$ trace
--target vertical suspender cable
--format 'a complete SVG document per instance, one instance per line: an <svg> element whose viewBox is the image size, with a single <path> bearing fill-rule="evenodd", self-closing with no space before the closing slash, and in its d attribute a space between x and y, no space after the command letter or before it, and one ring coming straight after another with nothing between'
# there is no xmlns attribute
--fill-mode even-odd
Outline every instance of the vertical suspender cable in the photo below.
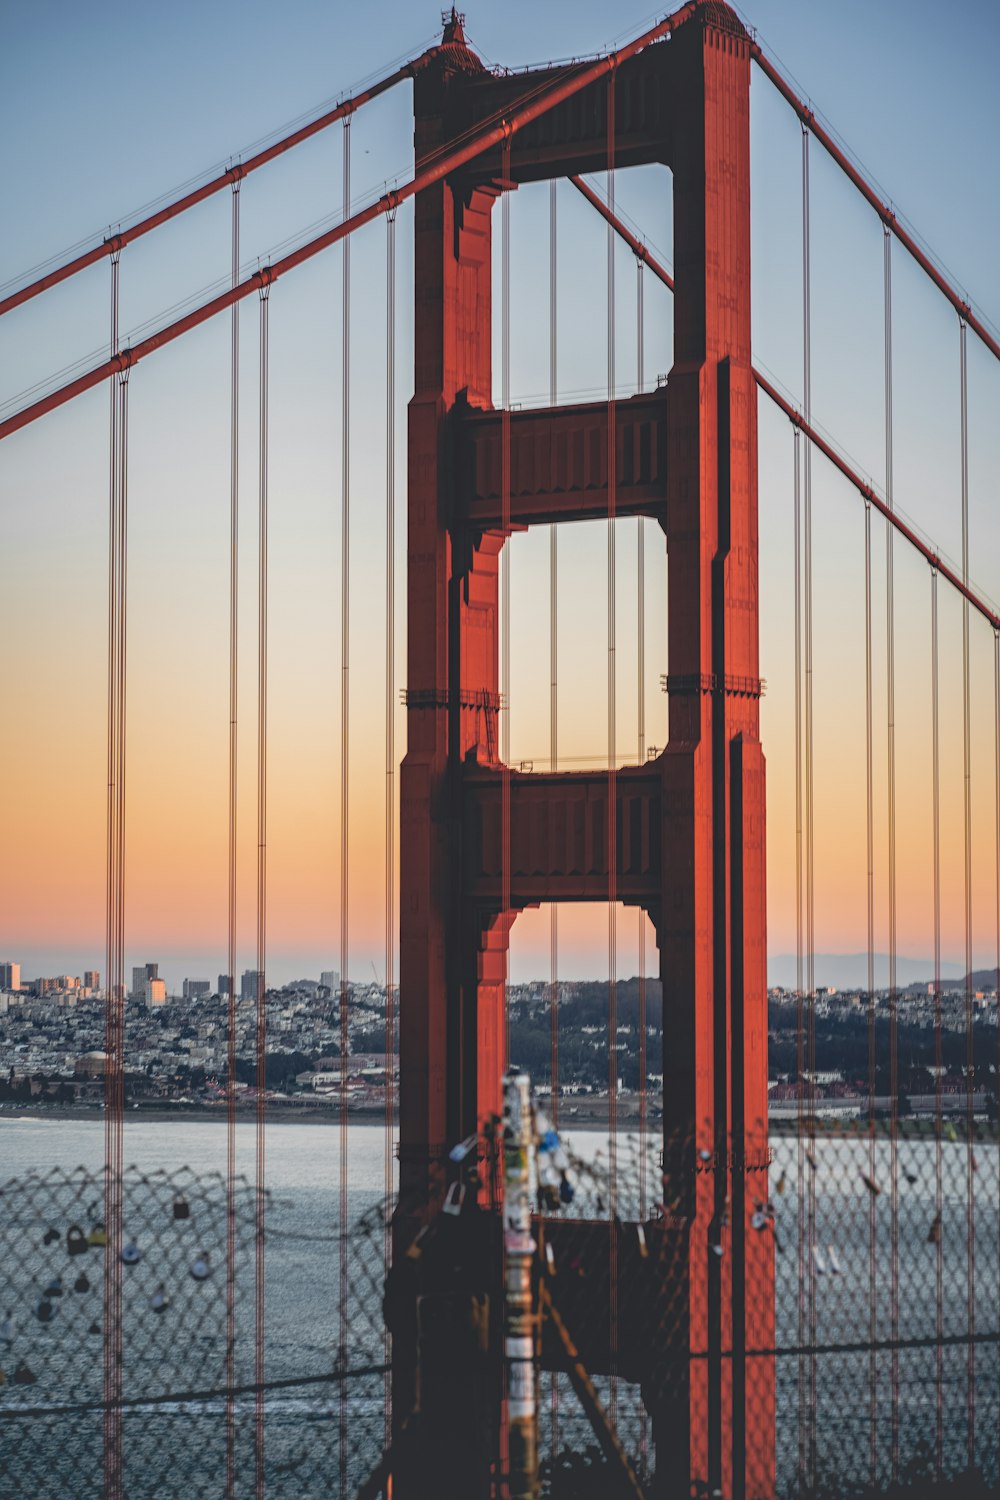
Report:
<svg viewBox="0 0 1000 1500"><path fill-rule="evenodd" d="M122 1192L125 1041L125 819L126 797L128 514L128 393L129 371L126 367L119 380L119 567L118 647L117 804L117 879L116 906L118 977L115 1014L115 1045L113 1054L115 1156L117 1184L117 1222L113 1239L120 1264L123 1200ZM121 1273L116 1278L116 1351L119 1368L116 1377L116 1399L121 1399L122 1332ZM121 1411L115 1415L119 1456L114 1500L120 1500L124 1492L124 1455L122 1446Z"/></svg>
<svg viewBox="0 0 1000 1500"><path fill-rule="evenodd" d="M647 1002L645 941L647 919L645 910L640 906L638 912L638 1033L639 1104L638 1143L639 1150L637 1211L640 1224L646 1219L647 1169ZM645 517L639 516L637 523L637 761L641 766L646 761L645 696ZM644 390L644 284L642 260L636 256L636 366L637 394ZM643 1404L640 1409L640 1477L645 1479L647 1470L648 1432L647 1412Z"/></svg>
<svg viewBox="0 0 1000 1500"><path fill-rule="evenodd" d="M608 1023L610 1287L610 1388L609 1413L613 1424L617 1419L618 1264L617 1183L617 876L616 668L616 481L617 477L615 369L616 320L615 315L615 229L609 220L607 234L607 391L608 637L607 851L608 873L608 944L609 994ZM615 211L616 103L616 71L613 65L607 77L607 202L612 217Z"/></svg>
<svg viewBox="0 0 1000 1500"><path fill-rule="evenodd" d="M510 768L510 648L511 437L510 420L510 225L511 135L508 129L504 135L501 150L501 548L499 563L500 605L500 700L498 713L501 786L501 922L507 924L505 936L510 932L511 791ZM510 1058L509 991L509 947L505 953L503 1002L504 1020L504 1067ZM499 1465L501 1472L509 1474L508 1424L505 1417L500 1436Z"/></svg>
<svg viewBox="0 0 1000 1500"><path fill-rule="evenodd" d="M803 783L802 728L803 711L802 652L802 608L801 431L796 426L793 431L794 673L796 952L796 1075L797 1121L796 1140L797 1162L798 1340L798 1486L801 1492L810 1487L808 1441L809 1406L808 1393L808 1368L805 1353L807 1338L807 1305L806 1290L809 1255L805 1215L806 1173L805 1114L805 1015L803 949Z"/></svg>
<svg viewBox="0 0 1000 1500"><path fill-rule="evenodd" d="M994 627L994 749L995 832L995 892L996 900L995 923L995 989L997 997L997 1039L995 1061L997 1088L1000 1092L1000 629ZM998 1217L998 1245L997 1264L998 1270L997 1305L1000 1305L1000 1217ZM1000 1424L998 1424L998 1445L1000 1445ZM1000 1161L998 1161L998 1173L1000 1173Z"/></svg>
<svg viewBox="0 0 1000 1500"><path fill-rule="evenodd" d="M109 383L109 476L107 690L107 759L105 955L106 977L105 1048L109 1063L112 1059L115 1033L115 915L116 741L116 647L118 467L117 415L118 411L117 378L113 375ZM119 1215L114 1166L113 1096L114 1086L111 1066L105 1070L105 1149L104 1216L107 1232L104 1260L103 1299L103 1390L105 1406L103 1422L103 1463L105 1491L112 1497L116 1484L118 1448L114 1423L117 1360L115 1346L117 1324L114 1285L120 1264L111 1244ZM111 256L112 295L110 351L113 357L118 347L119 251Z"/></svg>
<svg viewBox="0 0 1000 1500"><path fill-rule="evenodd" d="M554 522L549 529L550 596L549 644L550 660L550 771L556 772L558 762L558 527ZM554 409L557 399L558 306L557 293L557 183L554 178L549 185L549 403ZM553 1124L557 1126L559 1113L558 1076L558 906L553 902L550 909L550 1047L551 1111ZM553 1397L557 1388L553 1381Z"/></svg>
<svg viewBox="0 0 1000 1500"><path fill-rule="evenodd" d="M997 1087L1000 1091L1000 629L994 627L994 745L995 843L995 894L996 900L995 923L995 990L997 997L997 1039L995 1061ZM996 1305L1000 1305L1000 1217L998 1217L997 1267L998 1271L997 1301ZM998 1445L1000 1445L1000 1424L998 1424ZM1000 1161L998 1161L998 1173L1000 1173Z"/></svg>
<svg viewBox="0 0 1000 1500"><path fill-rule="evenodd" d="M898 1185L898 1030L896 844L894 533L887 519L886 554L886 605L887 779L889 1068L890 1116L890 1291L891 1472L893 1480L897 1479L899 1455L899 1208ZM893 507L892 324L891 268L892 242L888 227L884 225L884 374L885 482L887 505Z"/></svg>
<svg viewBox="0 0 1000 1500"><path fill-rule="evenodd" d="M269 375L268 316L270 283L260 288L259 315L259 495L258 518L258 656L256 980L256 1088L255 1297L255 1415L254 1438L255 1464L255 1496L261 1500L265 1491L264 1453L265 1433L264 1377L265 1345L265 1300L266 1086L266 926L267 742L268 569L268 415Z"/></svg>
<svg viewBox="0 0 1000 1500"><path fill-rule="evenodd" d="M931 568L931 644L933 876L934 996L935 1130L935 1210L931 1231L935 1252L935 1469L939 1477L943 1467L943 1343L944 1332L943 1289L943 1240L942 1227L943 1205L942 1078L943 1054L941 1000L941 905L940 748L938 606L937 569Z"/></svg>
<svg viewBox="0 0 1000 1500"><path fill-rule="evenodd" d="M385 718L386 724L385 853L385 979L386 985L384 1190L387 1199L391 1197L394 1184L394 1126L395 1008L394 985L395 905L395 467L395 247L396 212L393 208L386 217L386 648ZM387 1450L391 1440L391 1373L387 1370L385 1381L385 1416L384 1445ZM391 1265L391 1218L385 1214L384 1263L387 1277ZM385 1330L385 1362L388 1368L391 1356L391 1335Z"/></svg>
<svg viewBox="0 0 1000 1500"><path fill-rule="evenodd" d="M815 988L813 718L813 647L811 446L806 441L803 456L803 554L804 710L805 917L807 1012L807 1050L810 1158L816 1163L814 1091L815 1067ZM806 422L811 422L811 278L809 132L802 126L803 275L803 405ZM807 1180L808 1286L808 1327L810 1351L816 1344L816 1224L815 1165L811 1165ZM809 1476L815 1479L816 1411L816 1355L809 1353Z"/></svg>
<svg viewBox="0 0 1000 1500"><path fill-rule="evenodd" d="M126 392L125 378L116 376L110 381L109 416L109 534L107 768L106 966L107 972L106 1024L104 1217L107 1234L105 1250L103 1295L104 1329L104 1393L103 1450L104 1488L109 1500L120 1500L122 1493L122 1288L121 1284L122 1170L121 1074L124 1019L123 971L123 776L124 594L125 584L122 414L125 410ZM111 353L118 351L119 279L119 251L112 254Z"/></svg>
<svg viewBox="0 0 1000 1500"><path fill-rule="evenodd" d="M501 668L501 703L500 724L502 850L501 855L501 918L509 934L511 882L510 690L511 682L511 609L510 604L511 480L510 373L510 222L511 136L509 132L504 137L502 148L501 249L501 517L502 549L500 558ZM505 954L504 977L504 1064L509 1057L509 949Z"/></svg>
<svg viewBox="0 0 1000 1500"><path fill-rule="evenodd" d="M117 1017L116 1082L116 1149L120 1172L123 1165L124 1051L125 897L125 816L126 794L128 537L128 393L129 371L126 367L119 380L119 556L119 581L120 585L118 627L119 632L118 661L119 686L117 795L118 799L117 839L118 848L117 863L118 868L117 911L119 976Z"/></svg>
<svg viewBox="0 0 1000 1500"><path fill-rule="evenodd" d="M643 275L644 263L637 255L636 260L636 381L637 393L641 394L644 389L644 279Z"/></svg>
<svg viewBox="0 0 1000 1500"><path fill-rule="evenodd" d="M550 610L549 633L550 674L550 772L556 772L558 765L558 526L554 523L549 527ZM557 180L551 179L549 186L549 402L552 409L556 406L558 389L558 264ZM559 1122L558 905L554 901L550 907L550 1098L552 1122L556 1128ZM553 1371L550 1390L551 1425L550 1430L550 1452L554 1460L559 1448L559 1375Z"/></svg>
<svg viewBox="0 0 1000 1500"><path fill-rule="evenodd" d="M971 726L970 673L970 617L968 600L963 598L962 608L963 678L963 798L964 866L965 1007L966 1017L966 1121L967 1277L967 1361L968 1465L971 1472L975 1461L975 1257L976 1251L975 1214L974 1095L975 1079L974 1017L971 974L973 965L972 934ZM967 586L969 578L969 487L968 442L967 326L963 318L960 322L960 375L962 580Z"/></svg>
<svg viewBox="0 0 1000 1500"><path fill-rule="evenodd" d="M641 1222L646 1217L647 1079L647 1038L646 1033L647 1011L645 935L646 913L640 905L638 912L638 1006L639 1125L638 1214ZM637 761L641 766L646 760L645 692L645 518L640 516L637 521ZM637 394L644 389L644 281L642 260L636 256L636 368Z"/></svg>
<svg viewBox="0 0 1000 1500"><path fill-rule="evenodd" d="M229 635L228 838L227 974L227 1170L226 1311L226 1500L234 1500L236 1481L236 1405L235 1401L236 1363L235 1279L236 1275L236 1217L235 1213L237 1008L235 990L236 960L238 784L237 779L238 735L238 567L239 515L238 417L239 411L239 304L234 304L231 313ZM239 282L240 211L241 178L232 183L231 226L232 286Z"/></svg>
<svg viewBox="0 0 1000 1500"><path fill-rule="evenodd" d="M349 937L350 705L349 678L350 652L350 236L343 240L342 279L342 415L341 419L342 495L341 594L341 757L340 804L340 985L339 1022L341 1069L339 1124L339 1316L338 1361L340 1368L346 1368L348 1256L348 1118L345 1068L349 1050ZM340 1495L347 1494L347 1383L341 1380L339 1394L339 1463ZM343 219L350 216L351 116L345 116L343 136Z"/></svg>
<svg viewBox="0 0 1000 1500"><path fill-rule="evenodd" d="M868 1062L868 1177L873 1183L876 1179L875 1105L876 1084L876 1042L874 956L875 929L874 906L874 787L873 764L873 700L872 669L873 659L871 521L871 503L866 497L864 509L865 569L866 804L866 906L867 928L867 1040ZM869 1480L873 1488L877 1480L877 1399L878 1375L877 1338L877 1207L874 1193L869 1195L868 1213L869 1263Z"/></svg>

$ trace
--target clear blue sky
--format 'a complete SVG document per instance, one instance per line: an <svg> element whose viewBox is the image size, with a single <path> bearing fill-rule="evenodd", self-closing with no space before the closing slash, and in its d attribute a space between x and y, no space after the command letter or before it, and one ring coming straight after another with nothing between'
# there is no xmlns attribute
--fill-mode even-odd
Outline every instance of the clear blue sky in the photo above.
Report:
<svg viewBox="0 0 1000 1500"><path fill-rule="evenodd" d="M0 68L3 217L0 283L113 224L438 37L436 7L232 3L118 7L39 0L6 10ZM171 980L224 967L223 817L228 366L222 325L151 361L133 381L133 794L129 961L160 956ZM10 441L0 455L0 546L5 578L0 700L14 706L19 733L5 729L0 826L14 827L26 861L0 890L0 946L32 971L101 964L104 393ZM276 791L274 977L336 965L336 737L339 498L339 260L335 252L277 289L272 303L273 652ZM1000 323L1000 137L994 60L1000 53L1000 7L985 0L879 0L826 5L755 0L745 17L987 316ZM818 947L851 952L862 947L863 775L858 694L860 508L851 493L817 469L818 855L830 872L818 885ZM883 474L880 227L817 150L813 153L814 412L876 480ZM361 679L382 677L381 582L383 231L375 225L354 251L356 582L358 792L375 810L353 838L359 861L354 971L379 959L378 853L381 771L363 745L381 742L379 688L369 703ZM953 557L959 555L955 317L896 254L896 502ZM788 801L790 793L790 444L786 424L761 411L764 724L771 793L770 924L774 952L790 948ZM764 79L754 77L754 354L796 394L801 388L799 128ZM594 0L538 5L514 1L467 10L468 36L487 61L518 65L600 49L642 31L650 15ZM102 347L107 331L107 266L0 323L0 402ZM220 197L123 257L122 317L126 332L228 275L228 203ZM341 134L335 130L252 179L242 191L244 264L339 210ZM603 313L592 328L573 309L604 293L604 234L568 192L559 197L562 229L560 385L598 389L604 377ZM899 563L901 722L912 867L926 866L926 572ZM540 189L514 198L513 396L530 397L547 385L544 207ZM972 577L1000 598L1000 525L994 500L1000 468L1000 378L970 345ZM513 755L537 758L547 690L529 627L546 616L544 538L518 538L514 549ZM410 168L409 92L403 88L360 117L352 130L355 199ZM564 752L587 755L604 746L604 704L585 710L604 637L579 630L565 605ZM618 199L670 260L669 196L648 173L620 174ZM243 312L246 601L252 602L255 316ZM649 558L648 739L661 732L663 558ZM975 772L980 863L989 874L991 719L977 710ZM646 381L670 365L669 298L647 287ZM410 378L409 219L399 226L399 393L402 407ZM619 260L619 383L635 379L631 257ZM943 610L943 643L952 654L946 689L946 771L955 772L956 613ZM524 918L515 933L515 974L543 972L547 928ZM581 599L604 578L599 540L566 543ZM920 883L901 928L901 947L927 952L927 880ZM977 911L977 947L988 956L993 892L984 875ZM977 639L974 670L987 672L991 642ZM318 814L290 783L320 787ZM635 693L623 697L620 724L635 716ZM946 911L952 954L961 912ZM244 660L251 661L253 618L248 606ZM242 751L249 791L253 740Z"/></svg>

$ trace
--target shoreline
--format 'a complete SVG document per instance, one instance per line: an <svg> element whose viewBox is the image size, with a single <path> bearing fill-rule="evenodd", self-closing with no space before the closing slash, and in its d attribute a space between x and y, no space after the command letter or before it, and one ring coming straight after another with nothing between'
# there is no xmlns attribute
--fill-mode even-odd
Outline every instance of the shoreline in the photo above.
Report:
<svg viewBox="0 0 1000 1500"><path fill-rule="evenodd" d="M0 1110L0 1131L5 1122L54 1123L105 1122L105 1110L91 1106L5 1105ZM224 1107L182 1106L126 1107L124 1122L157 1124L177 1122L225 1126L228 1118ZM315 1125L340 1128L339 1108L304 1105L268 1104L267 1113L268 1123ZM856 1139L868 1136L868 1124L856 1118L819 1117L813 1123L804 1122L803 1136ZM577 1106L575 1115L560 1110L559 1133L570 1137L574 1131L608 1131L607 1109ZM935 1139L935 1120L919 1117L900 1120L901 1132L909 1139ZM384 1109L349 1109L347 1125L385 1129ZM795 1137L799 1132L799 1122L793 1117L778 1116L769 1119L769 1139ZM997 1126L980 1118L975 1119L972 1138L982 1144L999 1144ZM639 1112L624 1114L618 1110L618 1133L623 1137L639 1135ZM646 1132L652 1141L662 1134L662 1114L658 1104L655 1115L647 1115ZM949 1122L949 1140L965 1140L965 1120ZM249 1125L255 1124L255 1110L248 1108L237 1111L236 1124ZM878 1120L874 1130L875 1139L889 1139L889 1121ZM393 1127L398 1129L398 1116L393 1116Z"/></svg>
<svg viewBox="0 0 1000 1500"><path fill-rule="evenodd" d="M226 1107L206 1107L193 1104L181 1104L174 1107L152 1106L126 1107L123 1118L125 1123L159 1125L171 1121L207 1125L226 1125ZM91 1106L52 1106L48 1104L5 1104L0 1111L0 1129L6 1121L29 1121L39 1125L48 1121L64 1123L89 1121L102 1124L106 1113ZM306 1104L267 1104L267 1122L272 1125L328 1125L335 1128L340 1126L340 1109ZM589 1110L570 1117L562 1115L561 1130L570 1133L574 1130L607 1129L607 1110ZM348 1125L365 1125L385 1130L385 1112L381 1109L360 1110L351 1108L348 1112ZM623 1119L619 1112L619 1126L622 1134L636 1134L639 1129L639 1115ZM255 1125L256 1114L254 1109L237 1110L237 1125ZM645 1123L650 1135L660 1129L660 1119ZM394 1116L393 1129L399 1128L399 1116Z"/></svg>

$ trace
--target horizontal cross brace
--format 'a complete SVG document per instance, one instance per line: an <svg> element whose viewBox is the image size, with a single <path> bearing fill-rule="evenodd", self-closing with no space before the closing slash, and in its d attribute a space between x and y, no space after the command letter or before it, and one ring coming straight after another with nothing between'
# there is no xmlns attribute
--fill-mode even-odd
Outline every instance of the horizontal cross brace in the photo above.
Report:
<svg viewBox="0 0 1000 1500"><path fill-rule="evenodd" d="M510 143L510 185L605 170L608 164L607 108L609 92L605 77L559 102L543 116L535 120ZM654 46L618 65L615 74L615 166L626 167L668 160L671 103L664 70L669 48ZM529 88L557 88L570 70L556 67L503 76L476 72L452 82L446 128L456 138L494 119L508 115ZM497 179L503 165L500 145L469 164L462 176L471 182Z"/></svg>
<svg viewBox="0 0 1000 1500"><path fill-rule="evenodd" d="M608 403L599 403L510 413L509 482L509 513L504 515L503 478L503 414L496 411L482 412L467 409L460 422L456 520L480 532L550 522L608 518ZM616 439L615 513L619 516L652 516L666 527L666 391L660 390L615 403Z"/></svg>
<svg viewBox="0 0 1000 1500"><path fill-rule="evenodd" d="M505 774L509 776L510 834L508 869L510 908L516 909L548 901L607 901L609 893L609 793L613 780L616 814L615 898L628 904L650 905L660 900L662 856L662 770L657 762L617 769L613 777L606 771L530 774L471 766L465 771L463 819L463 887L473 904L501 909L505 899L503 822Z"/></svg>

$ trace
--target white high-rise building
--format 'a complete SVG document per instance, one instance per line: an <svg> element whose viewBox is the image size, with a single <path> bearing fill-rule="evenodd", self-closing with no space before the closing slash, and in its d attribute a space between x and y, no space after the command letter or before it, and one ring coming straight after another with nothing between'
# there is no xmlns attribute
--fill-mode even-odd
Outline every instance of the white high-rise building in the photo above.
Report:
<svg viewBox="0 0 1000 1500"><path fill-rule="evenodd" d="M21 983L21 964L10 961L2 961L0 965L0 989L15 992L20 991Z"/></svg>
<svg viewBox="0 0 1000 1500"><path fill-rule="evenodd" d="M147 978L144 985L145 1003L150 1008L163 1005L167 1002L165 981L159 978Z"/></svg>

